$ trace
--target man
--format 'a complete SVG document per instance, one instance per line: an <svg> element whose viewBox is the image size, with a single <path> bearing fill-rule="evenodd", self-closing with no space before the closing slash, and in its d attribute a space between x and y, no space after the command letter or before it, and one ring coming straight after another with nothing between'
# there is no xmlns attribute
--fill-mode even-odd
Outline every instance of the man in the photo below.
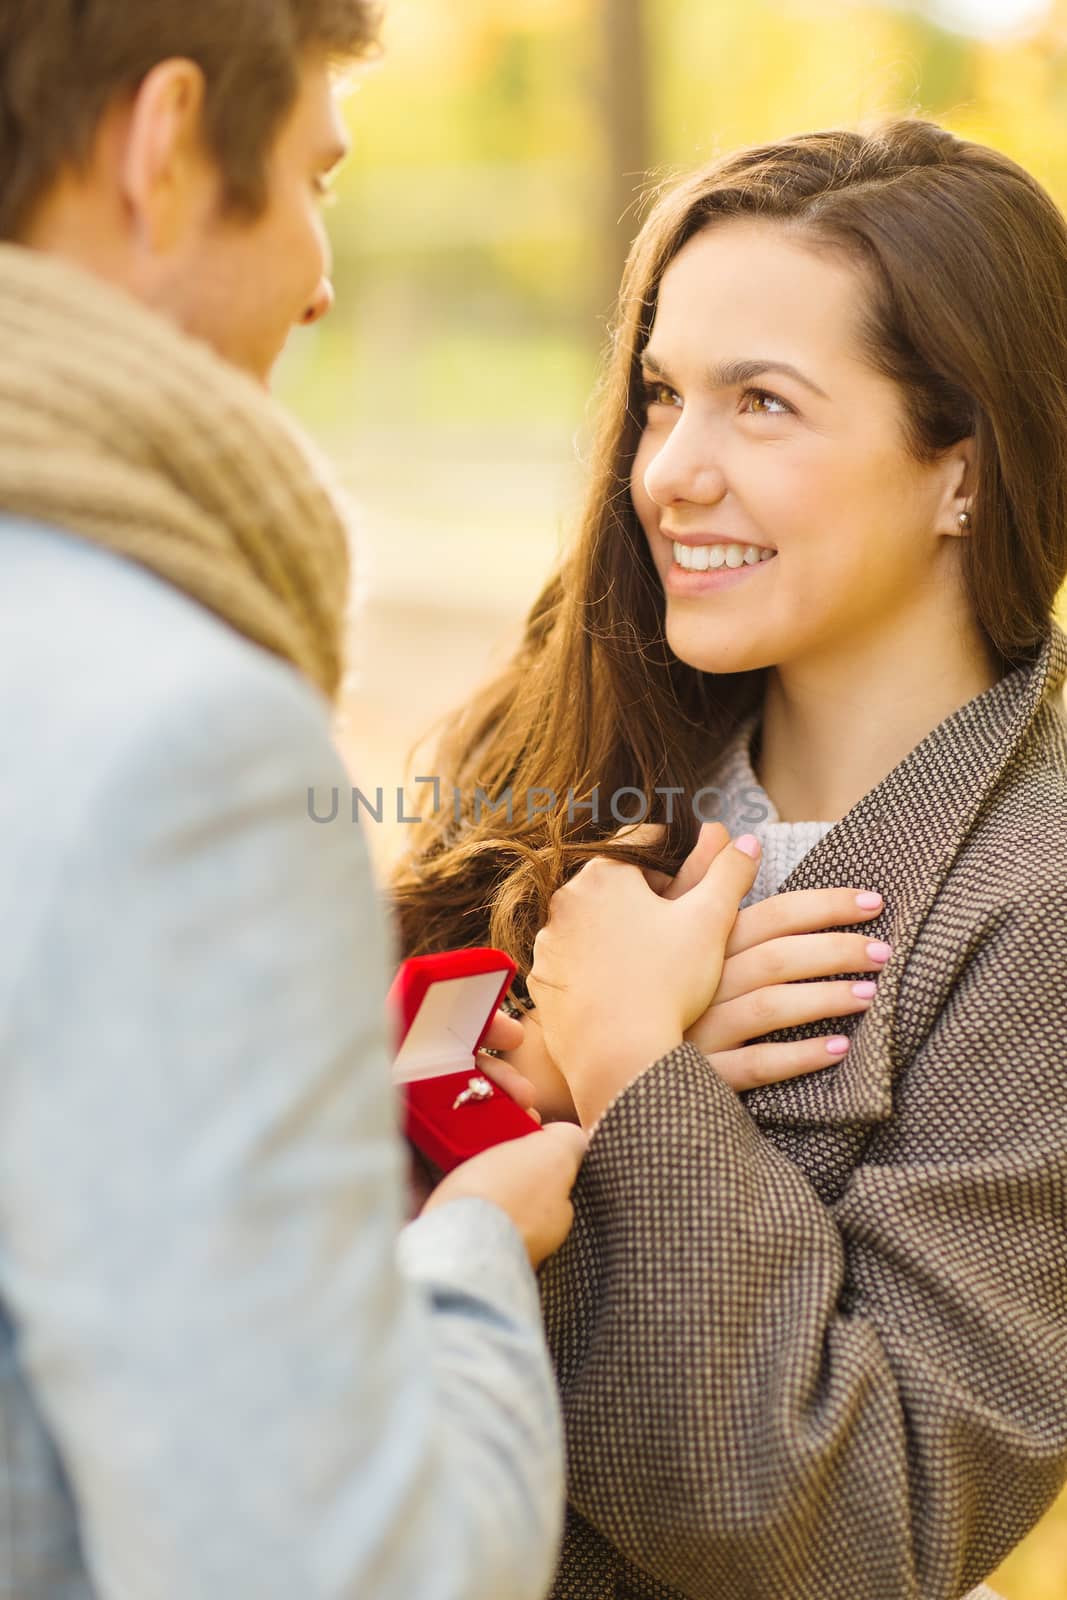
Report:
<svg viewBox="0 0 1067 1600"><path fill-rule="evenodd" d="M532 1270L566 1235L582 1134L561 1125L488 1153L450 1176L402 1237L404 1185L382 1014L389 955L357 830L309 820L307 790L345 782L330 736L330 708L340 680L347 566L343 523L318 468L264 390L291 325L321 318L332 303L319 191L345 149L329 69L371 47L376 19L359 0L0 0L0 763L0 892L8 934L0 984L0 1595L5 1600L240 1600L526 1600L547 1588L557 1547L562 1490L558 1416ZM492 1037L507 1049L518 1025L501 1018Z"/></svg>

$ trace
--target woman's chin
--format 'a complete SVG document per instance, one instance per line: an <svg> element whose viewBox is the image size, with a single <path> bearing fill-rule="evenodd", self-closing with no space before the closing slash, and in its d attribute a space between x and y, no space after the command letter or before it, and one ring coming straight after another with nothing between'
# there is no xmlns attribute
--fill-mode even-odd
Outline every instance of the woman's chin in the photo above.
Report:
<svg viewBox="0 0 1067 1600"><path fill-rule="evenodd" d="M688 619L681 622L673 621L668 610L666 625L667 642L675 656L686 665L704 673L721 674L739 673L762 669L774 663L774 654L767 644L742 634L732 638L729 628L717 628L717 638L709 639L706 621L701 628L694 628Z"/></svg>

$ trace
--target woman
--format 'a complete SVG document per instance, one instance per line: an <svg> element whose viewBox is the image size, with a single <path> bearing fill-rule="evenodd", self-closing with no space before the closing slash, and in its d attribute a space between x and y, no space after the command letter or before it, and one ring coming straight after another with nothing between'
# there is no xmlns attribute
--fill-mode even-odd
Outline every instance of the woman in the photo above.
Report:
<svg viewBox="0 0 1067 1600"><path fill-rule="evenodd" d="M981 1580L1039 1517L1067 1475L1067 736L1062 699L1067 643L1051 616L1067 568L1067 228L1041 186L1006 158L916 119L857 133L821 133L735 154L666 193L646 223L627 268L588 513L578 547L535 607L516 663L453 730L441 759L462 794L550 787L576 803L515 821L430 818L397 895L409 947L498 939L516 952L530 981L544 1043L592 1136L571 1243L544 1275L545 1307L567 1413L570 1510L556 1596L949 1600ZM693 842L692 796L717 781L731 822L743 799L766 802L761 870L701 1015L668 896L726 859L723 829L705 829L673 890L666 879ZM881 892L885 907L868 926L893 946L888 963L854 961L842 883ZM618 821L578 809L596 787L644 793L661 834L612 839ZM826 1017L836 1017L848 1053L826 1070ZM879 966L876 995L852 996L848 977Z"/></svg>

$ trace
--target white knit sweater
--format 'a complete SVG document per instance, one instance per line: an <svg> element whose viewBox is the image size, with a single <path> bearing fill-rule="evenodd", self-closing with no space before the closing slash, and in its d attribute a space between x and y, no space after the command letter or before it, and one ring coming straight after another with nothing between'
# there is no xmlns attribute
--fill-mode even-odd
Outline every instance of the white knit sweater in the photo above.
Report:
<svg viewBox="0 0 1067 1600"><path fill-rule="evenodd" d="M701 804L702 814L709 820L722 820L734 838L743 833L754 833L761 843L761 859L755 884L741 905L746 907L774 894L800 861L836 824L829 821L782 822L773 802L760 784L753 769L750 752L751 743L758 719L755 713L743 723L715 765L707 781L708 786L722 791L719 795L707 794Z"/></svg>

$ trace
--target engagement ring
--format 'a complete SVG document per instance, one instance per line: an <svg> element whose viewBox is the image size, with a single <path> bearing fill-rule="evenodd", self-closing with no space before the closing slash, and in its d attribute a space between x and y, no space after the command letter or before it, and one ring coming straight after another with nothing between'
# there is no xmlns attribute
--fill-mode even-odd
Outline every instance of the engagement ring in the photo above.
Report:
<svg viewBox="0 0 1067 1600"><path fill-rule="evenodd" d="M483 1101L491 1097L493 1093L493 1086L489 1080L482 1076L476 1076L469 1079L467 1088L459 1094L453 1104L453 1110L473 1101Z"/></svg>

